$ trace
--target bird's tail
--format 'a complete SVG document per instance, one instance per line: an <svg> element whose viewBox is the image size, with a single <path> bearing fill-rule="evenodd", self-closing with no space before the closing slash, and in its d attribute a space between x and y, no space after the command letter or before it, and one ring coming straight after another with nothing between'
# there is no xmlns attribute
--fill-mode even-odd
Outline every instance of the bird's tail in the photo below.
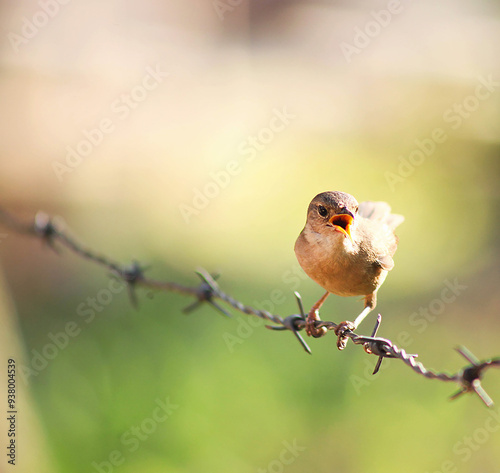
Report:
<svg viewBox="0 0 500 473"><path fill-rule="evenodd" d="M378 201L380 202L366 201L359 204L358 214L363 217L368 219L386 224L393 230L404 221L404 216L397 214L391 214L391 207L386 202Z"/></svg>

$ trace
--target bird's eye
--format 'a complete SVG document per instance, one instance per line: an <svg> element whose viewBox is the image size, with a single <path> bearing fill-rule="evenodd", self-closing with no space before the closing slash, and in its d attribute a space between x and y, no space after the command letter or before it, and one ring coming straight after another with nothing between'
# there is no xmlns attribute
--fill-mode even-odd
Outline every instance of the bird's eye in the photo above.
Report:
<svg viewBox="0 0 500 473"><path fill-rule="evenodd" d="M319 207L318 205L318 213L321 215L319 216L326 217L328 215L328 211L327 210L324 206L320 205Z"/></svg>

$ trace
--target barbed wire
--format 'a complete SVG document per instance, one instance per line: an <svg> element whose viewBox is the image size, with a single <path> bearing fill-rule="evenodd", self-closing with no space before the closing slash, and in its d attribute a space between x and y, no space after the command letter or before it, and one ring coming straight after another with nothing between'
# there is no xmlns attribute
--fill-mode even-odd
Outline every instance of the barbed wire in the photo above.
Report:
<svg viewBox="0 0 500 473"><path fill-rule="evenodd" d="M107 268L114 276L123 280L127 285L130 302L135 307L139 306L136 291L138 286L161 291L172 292L195 297L195 301L182 310L186 313L191 312L206 302L226 317L232 316L218 301L223 302L239 312L266 320L275 324L264 326L270 330L291 331L307 353L311 354L310 348L299 332L305 328L306 315L299 292L294 292L300 312L284 317L248 306L222 291L217 282L218 276L201 269L195 271L201 282L195 286L187 286L174 282L154 280L145 276L146 268L135 261L128 265L123 265L103 255L93 251L78 242L54 219L39 211L32 222L23 223L8 212L0 208L0 223L17 233L34 236L41 239L54 251L59 252L58 243L80 257ZM367 353L378 357L373 373L377 373L384 358L399 359L421 376L446 382L453 382L459 386L459 391L449 398L454 399L465 393L476 393L486 406L493 407L493 401L481 385L481 380L488 367L500 367L500 357L481 361L462 345L455 349L470 363L455 374L450 374L426 368L421 362L416 361L418 354L407 354L405 350L395 345L391 340L376 336L381 320L380 314L371 336L359 335L337 323L321 320L315 322L316 328L326 327L326 333L333 330L338 338L337 346L342 350L349 339L356 345L361 345Z"/></svg>

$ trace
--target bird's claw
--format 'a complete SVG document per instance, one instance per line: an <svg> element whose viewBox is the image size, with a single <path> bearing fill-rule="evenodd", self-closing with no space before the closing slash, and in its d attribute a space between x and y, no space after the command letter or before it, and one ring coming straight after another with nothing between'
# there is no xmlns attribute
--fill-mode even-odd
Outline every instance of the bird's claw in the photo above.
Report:
<svg viewBox="0 0 500 473"><path fill-rule="evenodd" d="M352 332L355 328L354 323L349 321L345 321L338 324L334 331L338 338L337 341L337 348L342 351L346 346L349 339L347 333Z"/></svg>
<svg viewBox="0 0 500 473"><path fill-rule="evenodd" d="M327 333L327 327L322 327L316 328L316 322L320 320L317 310L313 312L309 313L306 319L305 326L305 331L307 335L315 338L319 338L323 336Z"/></svg>

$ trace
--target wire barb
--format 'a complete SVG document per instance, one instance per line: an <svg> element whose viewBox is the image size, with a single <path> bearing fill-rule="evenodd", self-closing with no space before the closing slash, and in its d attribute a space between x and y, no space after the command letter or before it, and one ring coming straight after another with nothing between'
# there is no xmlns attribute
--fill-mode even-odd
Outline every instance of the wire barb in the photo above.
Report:
<svg viewBox="0 0 500 473"><path fill-rule="evenodd" d="M360 336L354 335L352 338L354 344L362 344L366 353L378 356L378 360L372 373L374 375L378 372L384 358L396 358L398 357L392 350L394 346L390 340L380 337L375 337L381 324L382 316L378 314L375 326L370 337L364 336ZM416 357L419 355L413 354L405 356L409 357Z"/></svg>
<svg viewBox="0 0 500 473"><path fill-rule="evenodd" d="M132 306L137 307L137 296L135 290L138 285L148 288L152 295L152 289L178 293L197 298L194 302L184 309L184 313L189 313L206 302L225 316L231 317L230 313L215 301L219 300L242 313L270 321L276 325L265 325L268 329L281 331L288 330L292 332L306 352L311 354L311 350L299 332L305 328L306 317L300 293L294 292L300 312L284 318L264 310L259 310L244 304L222 291L216 281L218 275L212 275L202 268L195 272L202 281L198 286L190 287L175 282L159 281L148 278L144 275L145 268L134 260L130 266L122 266L109 258L94 252L80 244L43 212L37 213L32 224L26 225L0 207L0 223L17 233L31 235L39 238L58 253L57 242L78 256L107 268L113 276L123 280L127 285ZM481 362L463 346L456 349L470 364L454 375L429 369L415 359L419 355L406 353L404 349L398 347L388 339L376 336L382 320L379 314L371 336L364 336L354 333L353 328L345 323L337 324L331 321L319 320L314 323L317 329L324 327L328 331L334 331L338 338L337 344L341 350L350 338L355 345L362 345L366 353L376 355L378 359L373 374L378 372L384 358L392 358L400 360L421 376L446 382L455 382L461 389L450 398L455 399L465 393L470 392L476 393L487 407L493 406L492 400L481 385L481 380L488 367L500 367L500 358L491 359Z"/></svg>
<svg viewBox="0 0 500 473"><path fill-rule="evenodd" d="M196 293L197 300L183 309L183 313L189 313L201 306L204 302L208 303L218 311L229 318L233 316L213 300L215 299L221 292L216 282L218 275L211 275L206 271L201 268L196 271L196 273L202 281Z"/></svg>
<svg viewBox="0 0 500 473"><path fill-rule="evenodd" d="M278 331L289 330L293 333L301 345L308 354L312 354L312 351L299 332L301 330L305 327L305 322L306 316L302 302L301 297L299 293L295 291L294 293L299 307L300 315L296 314L286 317L283 321L283 326L274 326L266 325L265 327L269 329Z"/></svg>
<svg viewBox="0 0 500 473"><path fill-rule="evenodd" d="M136 284L144 280L144 272L148 267L142 267L137 261L133 261L131 265L127 266L120 270L113 269L112 272L113 275L124 280L127 285L128 296L132 306L136 309L138 309L138 300L136 292Z"/></svg>
<svg viewBox="0 0 500 473"><path fill-rule="evenodd" d="M52 220L48 215L43 212L38 212L35 216L33 227L33 231L40 237L45 244L55 252L59 255L60 251L56 247L54 242L58 232L55 225Z"/></svg>
<svg viewBox="0 0 500 473"><path fill-rule="evenodd" d="M449 400L453 400L459 397L463 394L473 392L480 398L487 407L493 407L494 402L481 385L481 379L486 369L492 366L500 366L500 358L496 359L492 359L481 362L464 346L460 346L455 349L471 364L467 367L463 369L460 375L460 382L461 386L460 390L451 396Z"/></svg>

